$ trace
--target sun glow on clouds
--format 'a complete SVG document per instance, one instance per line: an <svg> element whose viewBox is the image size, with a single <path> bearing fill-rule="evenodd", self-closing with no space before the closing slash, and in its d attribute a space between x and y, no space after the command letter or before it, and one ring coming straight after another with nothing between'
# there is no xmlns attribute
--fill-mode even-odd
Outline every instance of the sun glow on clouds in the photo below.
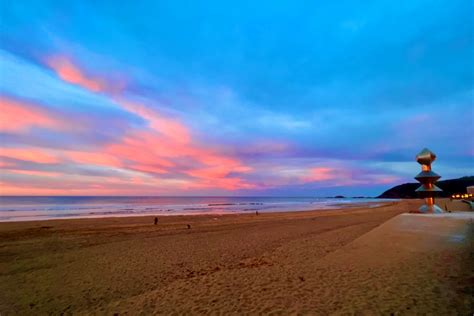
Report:
<svg viewBox="0 0 474 316"><path fill-rule="evenodd" d="M203 144L192 137L192 132L178 119L164 116L148 106L127 100L113 89L113 84L97 77L91 78L67 56L55 56L47 59L47 64L63 82L80 86L92 93L100 93L124 110L143 119L148 124L143 127L127 127L123 137L98 147L92 144L92 148L57 149L19 148L1 148L0 156L14 161L2 161L2 168L14 174L48 177L48 182L44 182L44 186L55 187L60 183L52 181L51 177L55 176L63 182L63 188L67 194L73 194L82 188L81 194L95 190L96 194L124 191L133 194L134 190L141 188L142 192L163 193L163 183L173 190L214 189L233 190L255 187L238 176L253 170L238 159L222 153L219 148ZM2 131L18 133L27 131L34 126L48 129L68 129L68 120L60 119L35 105L23 103L12 99L2 98L2 107L8 115L2 117ZM68 177L64 174L38 170L31 170L31 166L23 170L22 164L31 162L41 164L58 164L65 168L76 166L94 166L102 168L109 168L131 172L135 176L103 178L99 183L96 179L78 180L82 176ZM59 192L44 190L41 185L37 185L28 193ZM21 194L21 190L15 191L17 187L10 184L5 192ZM18 124L11 124L12 118L20 117Z"/></svg>
<svg viewBox="0 0 474 316"><path fill-rule="evenodd" d="M84 179L80 178L73 181L64 181L64 175L56 176L42 176L41 182L34 181L35 177L31 175L20 175L28 178L20 183L13 183L9 181L0 180L0 194L5 195L65 195L63 194L73 195L152 195L158 192L166 194L172 194L180 184L179 182L162 180L146 179L145 183L133 181L133 178L129 179L115 179L111 178L93 179Z"/></svg>
<svg viewBox="0 0 474 316"><path fill-rule="evenodd" d="M446 179L472 174L473 96L472 71L473 65L472 6L470 1L446 1L441 8L425 0L408 2L403 6L389 6L384 2L346 1L345 9L318 1L275 4L275 14L267 15L268 5L259 1L251 9L238 5L232 11L223 3L182 7L174 2L150 1L140 7L124 0L119 6L114 2L81 1L80 5L61 5L54 1L7 1L2 8L2 40L0 51L0 146L33 153L7 152L0 157L1 179L11 184L9 192L56 194L128 194L239 195L313 195L328 192L339 193L335 186L356 186L360 193L373 195L390 186L392 181L409 182L417 171L413 156L426 145L439 156L439 173ZM58 176L18 174L7 170L58 171ZM170 27L178 10L192 28ZM53 156L57 163L34 162L45 158L35 152ZM271 28L254 30L262 22L273 24ZM286 25L310 25L295 32ZM404 23L382 21L387 14ZM243 21L248 26L237 31L235 26ZM357 61L358 67L351 67L347 61ZM207 25L201 24L204 13Z"/></svg>
<svg viewBox="0 0 474 316"><path fill-rule="evenodd" d="M336 178L338 176L335 172L336 170L332 168L320 167L316 167L309 170L309 175L304 177L303 176L303 180L307 182L311 182L324 181Z"/></svg>
<svg viewBox="0 0 474 316"><path fill-rule="evenodd" d="M89 78L83 74L83 72L71 62L71 60L63 56L53 56L47 59L47 63L57 74L63 80L83 87L94 92L104 91L106 87L104 82L102 80L93 78Z"/></svg>
<svg viewBox="0 0 474 316"><path fill-rule="evenodd" d="M44 171L38 170L28 170L14 169L10 169L7 171L16 174L31 176L46 177L56 177L61 176L61 173L57 172Z"/></svg>
<svg viewBox="0 0 474 316"><path fill-rule="evenodd" d="M348 185L389 184L399 180L395 177L357 168L328 160L317 163L292 161L291 154L297 150L292 143L266 139L259 139L238 148L227 144L206 143L205 139L197 138L191 129L180 118L165 116L152 106L135 101L134 95L125 94L125 87L114 88L115 82L97 77L92 77L65 56L56 57L48 59L47 66L55 72L57 80L63 85L81 86L85 93L95 96L99 93L101 97L139 124L120 123L120 133L115 133L104 142L94 140L103 136L102 124L108 124L105 117L98 116L94 121L78 115L72 117L71 112L59 107L50 108L43 105L6 96L0 97L2 111L0 132L25 137L39 131L59 131L67 137L81 140L80 144L61 147L44 140L38 144L14 144L0 146L0 167L4 176L2 180L0 194L74 194L107 195L120 194L137 195L172 194L192 192L220 192L238 190L256 191L287 186L323 186L330 187Z"/></svg>
<svg viewBox="0 0 474 316"><path fill-rule="evenodd" d="M140 104L119 99L115 100L126 110L139 116L148 121L150 128L160 133L174 141L178 143L189 143L191 139L190 134L187 128L177 120L161 117L158 113Z"/></svg>
<svg viewBox="0 0 474 316"><path fill-rule="evenodd" d="M12 148L0 147L0 157L31 162L42 164L49 164L58 163L59 159L50 153L48 151L34 148Z"/></svg>
<svg viewBox="0 0 474 316"><path fill-rule="evenodd" d="M56 130L66 129L67 125L64 121L38 106L29 103L23 102L4 96L0 96L0 132L16 132L23 133L34 127L46 128Z"/></svg>
<svg viewBox="0 0 474 316"><path fill-rule="evenodd" d="M119 168L123 166L122 162L118 158L114 156L102 153L96 152L72 151L65 151L64 154L67 158L76 163L83 164L88 164L102 166L116 167Z"/></svg>
<svg viewBox="0 0 474 316"><path fill-rule="evenodd" d="M293 166L275 165L276 166L267 165L266 167L273 177L267 177L262 186L269 189L294 185L301 186L309 186L315 189L322 188L349 186L363 186L385 184L393 184L399 182L401 178L368 168L362 168L351 164L353 163L343 163L337 160L328 160L318 166Z"/></svg>

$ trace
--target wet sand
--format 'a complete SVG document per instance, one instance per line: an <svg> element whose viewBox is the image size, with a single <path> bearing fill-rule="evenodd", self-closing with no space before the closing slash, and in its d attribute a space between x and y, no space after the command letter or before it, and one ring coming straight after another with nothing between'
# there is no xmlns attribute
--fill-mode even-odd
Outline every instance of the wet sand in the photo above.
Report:
<svg viewBox="0 0 474 316"><path fill-rule="evenodd" d="M50 314L205 314L209 313L232 314L336 314L340 313L387 314L468 314L473 312L474 262L472 228L463 231L465 236L449 243L435 237L431 243L421 245L415 233L390 233L400 214L417 208L421 201L412 200L388 204L378 208L359 207L341 210L262 214L159 217L158 225L153 225L153 217L114 218L7 223L0 223L0 311L1 315Z"/></svg>

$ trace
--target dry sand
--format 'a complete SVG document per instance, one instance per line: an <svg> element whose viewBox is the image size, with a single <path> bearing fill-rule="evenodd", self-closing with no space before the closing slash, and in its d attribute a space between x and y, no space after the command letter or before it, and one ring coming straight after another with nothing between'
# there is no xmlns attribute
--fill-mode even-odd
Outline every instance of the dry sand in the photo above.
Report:
<svg viewBox="0 0 474 316"><path fill-rule="evenodd" d="M416 208L420 202L411 200L388 204L377 208L353 208L344 210L246 215L161 217L157 226L153 225L153 217L117 218L50 221L0 224L0 315L77 314L289 314L469 314L474 311L473 299L474 265L472 227L464 221L453 225L440 222L434 226L428 226L429 217L421 220L427 233L431 228L444 234L426 234L406 225L421 215L397 215ZM459 236L451 240L448 236Z"/></svg>

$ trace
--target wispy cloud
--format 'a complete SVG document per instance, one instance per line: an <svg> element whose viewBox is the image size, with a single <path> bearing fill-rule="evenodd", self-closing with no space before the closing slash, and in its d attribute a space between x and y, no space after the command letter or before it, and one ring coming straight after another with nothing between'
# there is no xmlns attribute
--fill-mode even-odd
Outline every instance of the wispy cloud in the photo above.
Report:
<svg viewBox="0 0 474 316"><path fill-rule="evenodd" d="M21 133L26 132L32 128L45 128L55 130L65 130L72 127L71 125L66 123L62 117L51 111L34 104L18 100L5 96L0 95L0 110L2 114L0 117L0 132L14 132Z"/></svg>
<svg viewBox="0 0 474 316"><path fill-rule="evenodd" d="M99 149L101 152L86 152L70 151L65 154L72 162L123 168L158 176L162 174L173 175L182 179L188 177L193 177L195 182L183 185L187 188L216 188L230 190L254 187L237 176L252 170L237 159L221 153L217 150L201 144L196 140L192 139L192 133L186 126L177 119L166 117L154 110L136 102L129 101L115 92L109 96L119 107L142 118L147 124L146 128L130 129L119 142L110 143ZM62 62L59 66L55 63L49 64L61 79L69 83L81 86L93 92L107 92L98 88L100 81L101 87L110 84L101 79L95 79L96 85L92 85L92 81L85 76L85 72L75 65L66 57L54 57ZM64 64L69 69L73 69L74 76L64 75L63 68Z"/></svg>
<svg viewBox="0 0 474 316"><path fill-rule="evenodd" d="M122 2L120 11L106 3L99 11L93 1L82 1L73 7L55 4L10 2L2 7L2 41L0 49L0 163L3 194L260 194L308 194L358 188L370 194L394 183L411 181L418 168L413 156L424 146L438 153L437 171L446 178L472 173L473 95L472 52L474 45L470 1L433 5L428 1L422 0L402 5L373 2L346 1L344 8L334 3L306 2L279 3L272 6L259 1L250 11L238 5L231 11L225 3L214 3L211 11L203 4L184 8L177 3L149 2L144 7ZM182 21L176 22L176 11Z"/></svg>
<svg viewBox="0 0 474 316"><path fill-rule="evenodd" d="M47 63L58 75L62 79L66 81L80 86L95 92L100 92L106 90L106 86L103 80L86 76L85 74L68 59L63 56L52 56L47 59Z"/></svg>

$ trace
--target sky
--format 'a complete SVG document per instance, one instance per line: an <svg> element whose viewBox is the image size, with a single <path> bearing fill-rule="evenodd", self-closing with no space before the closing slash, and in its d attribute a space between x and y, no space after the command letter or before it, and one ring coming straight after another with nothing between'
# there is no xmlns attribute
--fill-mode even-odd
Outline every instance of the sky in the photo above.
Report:
<svg viewBox="0 0 474 316"><path fill-rule="evenodd" d="M426 146L438 155L432 169L446 179L474 174L474 5L472 1L177 1L2 1L0 12L0 195L167 195L284 196L377 195L397 184L411 182L420 169L414 157Z"/></svg>

